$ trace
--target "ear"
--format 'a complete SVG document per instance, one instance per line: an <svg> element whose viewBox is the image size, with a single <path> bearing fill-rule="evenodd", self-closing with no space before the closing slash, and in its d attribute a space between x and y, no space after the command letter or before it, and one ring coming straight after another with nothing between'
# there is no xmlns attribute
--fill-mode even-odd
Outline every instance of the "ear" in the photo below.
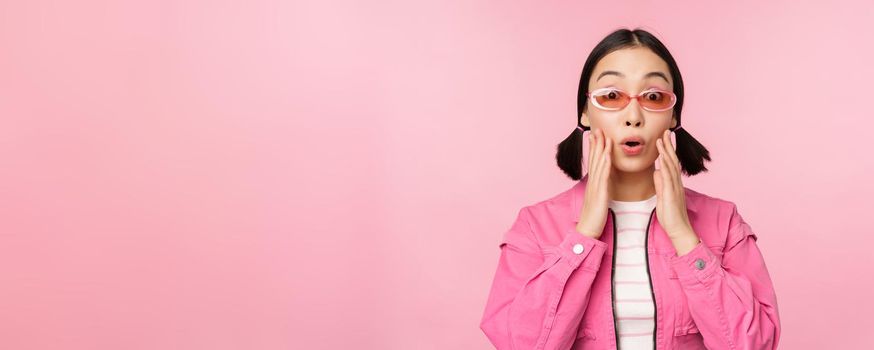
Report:
<svg viewBox="0 0 874 350"><path fill-rule="evenodd" d="M586 127L589 127L590 129L591 125L589 119L585 112L581 113L580 124Z"/></svg>
<svg viewBox="0 0 874 350"><path fill-rule="evenodd" d="M675 116L672 116L672 120L670 128L671 129L675 128L677 125L677 120Z"/></svg>

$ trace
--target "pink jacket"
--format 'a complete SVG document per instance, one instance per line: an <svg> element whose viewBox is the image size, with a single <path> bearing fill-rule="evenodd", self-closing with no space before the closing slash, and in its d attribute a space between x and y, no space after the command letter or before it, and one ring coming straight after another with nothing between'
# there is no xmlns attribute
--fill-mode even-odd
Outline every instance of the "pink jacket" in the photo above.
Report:
<svg viewBox="0 0 874 350"><path fill-rule="evenodd" d="M600 240L588 238L575 230L584 196L587 175L571 188L551 198L521 209L514 223L502 236L500 257L480 327L496 349L616 349L617 343L612 297L614 214L611 208ZM657 219L654 209L647 230L647 265L655 308L654 349L776 349L781 333L775 292L762 255L756 243L757 236L739 214L734 203L684 188L689 221L702 242L685 255L679 256Z"/></svg>

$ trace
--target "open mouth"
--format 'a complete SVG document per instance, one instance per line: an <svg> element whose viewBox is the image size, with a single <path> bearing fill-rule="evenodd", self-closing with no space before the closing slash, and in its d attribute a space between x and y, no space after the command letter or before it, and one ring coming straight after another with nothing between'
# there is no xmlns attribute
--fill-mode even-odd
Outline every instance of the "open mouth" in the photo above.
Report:
<svg viewBox="0 0 874 350"><path fill-rule="evenodd" d="M638 141L628 141L623 143L621 148L624 154L631 156L641 154L643 149L643 143Z"/></svg>

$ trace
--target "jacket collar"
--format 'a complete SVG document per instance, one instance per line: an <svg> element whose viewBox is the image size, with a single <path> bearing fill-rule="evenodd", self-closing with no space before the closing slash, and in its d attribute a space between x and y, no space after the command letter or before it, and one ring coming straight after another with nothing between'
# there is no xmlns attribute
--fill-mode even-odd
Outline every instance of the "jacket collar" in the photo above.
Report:
<svg viewBox="0 0 874 350"><path fill-rule="evenodd" d="M584 196L588 178L588 173L571 188L571 207L572 209L571 214L573 222L578 224L581 207ZM691 200L690 189L684 186L685 202L687 211L690 215L690 220L692 215L696 214L698 210L697 206L699 201Z"/></svg>

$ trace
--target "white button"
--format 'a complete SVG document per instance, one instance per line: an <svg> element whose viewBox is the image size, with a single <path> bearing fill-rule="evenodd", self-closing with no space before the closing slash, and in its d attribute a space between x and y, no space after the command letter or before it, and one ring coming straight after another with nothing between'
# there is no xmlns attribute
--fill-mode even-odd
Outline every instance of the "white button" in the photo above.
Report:
<svg viewBox="0 0 874 350"><path fill-rule="evenodd" d="M584 247L583 245L578 243L573 246L573 252L578 255L580 254L584 251Z"/></svg>

